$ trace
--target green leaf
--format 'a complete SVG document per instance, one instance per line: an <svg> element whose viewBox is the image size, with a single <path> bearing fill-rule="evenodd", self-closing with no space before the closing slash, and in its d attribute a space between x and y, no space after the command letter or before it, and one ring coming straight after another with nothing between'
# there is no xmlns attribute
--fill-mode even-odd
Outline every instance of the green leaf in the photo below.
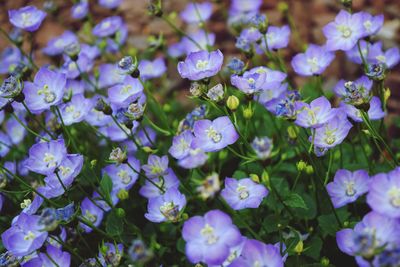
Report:
<svg viewBox="0 0 400 267"><path fill-rule="evenodd" d="M113 211L109 213L109 214L106 221L106 232L112 236L118 236L122 234L123 232L123 219L116 215L115 211Z"/></svg>
<svg viewBox="0 0 400 267"><path fill-rule="evenodd" d="M292 208L299 208L308 209L302 197L299 195L295 193L292 193L283 201L286 205Z"/></svg>
<svg viewBox="0 0 400 267"><path fill-rule="evenodd" d="M185 241L181 238L179 238L176 245L177 246L177 250L182 253L185 254Z"/></svg>
<svg viewBox="0 0 400 267"><path fill-rule="evenodd" d="M331 214L322 215L318 217L318 222L321 229L321 231L323 235L324 236L328 235L335 236L337 231L341 229L334 214L330 213ZM339 209L335 211L337 212L338 216L342 223L348 218L350 214L347 210L343 209Z"/></svg>
<svg viewBox="0 0 400 267"><path fill-rule="evenodd" d="M305 245L304 254L314 259L314 260L318 260L320 257L320 252L322 248L322 240L317 236L315 236L310 239L312 240L307 240L305 241Z"/></svg>
<svg viewBox="0 0 400 267"><path fill-rule="evenodd" d="M100 187L99 190L101 194L101 195L105 197L107 202L110 203L112 203L110 194L112 190L113 184L111 178L106 174L104 174L100 183Z"/></svg>
<svg viewBox="0 0 400 267"><path fill-rule="evenodd" d="M237 170L237 172L236 170L232 176L234 178L238 179L250 177L243 171Z"/></svg>

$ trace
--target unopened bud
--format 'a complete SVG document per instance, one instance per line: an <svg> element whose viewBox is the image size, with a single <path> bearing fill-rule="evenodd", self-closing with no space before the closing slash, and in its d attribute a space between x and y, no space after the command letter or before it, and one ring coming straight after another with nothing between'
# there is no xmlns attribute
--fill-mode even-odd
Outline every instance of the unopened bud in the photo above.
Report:
<svg viewBox="0 0 400 267"><path fill-rule="evenodd" d="M236 110L238 107L240 103L238 98L236 96L232 95L230 96L229 96L226 102L227 107L232 111L236 111Z"/></svg>

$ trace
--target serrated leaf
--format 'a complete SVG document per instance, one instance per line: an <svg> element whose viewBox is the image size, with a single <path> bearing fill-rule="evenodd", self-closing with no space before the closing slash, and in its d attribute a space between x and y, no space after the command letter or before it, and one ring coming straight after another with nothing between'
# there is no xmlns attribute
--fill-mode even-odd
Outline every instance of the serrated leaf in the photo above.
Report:
<svg viewBox="0 0 400 267"><path fill-rule="evenodd" d="M283 201L286 205L292 208L299 208L308 209L302 197L299 195L295 193L292 193Z"/></svg>

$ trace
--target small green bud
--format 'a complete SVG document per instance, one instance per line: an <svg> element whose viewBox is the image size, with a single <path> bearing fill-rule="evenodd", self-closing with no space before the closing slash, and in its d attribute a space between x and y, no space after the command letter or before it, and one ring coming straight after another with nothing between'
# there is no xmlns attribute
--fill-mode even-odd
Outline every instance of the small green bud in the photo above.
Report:
<svg viewBox="0 0 400 267"><path fill-rule="evenodd" d="M303 251L304 247L304 244L302 240L300 240L297 244L294 249L295 252L300 255Z"/></svg>
<svg viewBox="0 0 400 267"><path fill-rule="evenodd" d="M311 165L307 165L306 169L305 170L307 174L313 174L314 172L314 170L312 166Z"/></svg>
<svg viewBox="0 0 400 267"><path fill-rule="evenodd" d="M290 125L287 129L288 135L290 139L296 139L297 137L298 132L296 128L297 127L291 126Z"/></svg>
<svg viewBox="0 0 400 267"><path fill-rule="evenodd" d="M270 178L268 172L264 170L262 174L261 179L262 183L266 185L269 190L270 188Z"/></svg>
<svg viewBox="0 0 400 267"><path fill-rule="evenodd" d="M281 12L283 13L288 11L289 7L287 3L285 2L279 2L277 6L277 9Z"/></svg>
<svg viewBox="0 0 400 267"><path fill-rule="evenodd" d="M218 155L218 157L221 161L222 160L226 159L228 155L228 151L224 150L221 150Z"/></svg>
<svg viewBox="0 0 400 267"><path fill-rule="evenodd" d="M250 108L247 108L243 109L243 114L244 118L249 120L250 119L252 118L253 114L253 110Z"/></svg>
<svg viewBox="0 0 400 267"><path fill-rule="evenodd" d="M120 218L124 218L126 214L124 210L125 209L119 208L118 207L115 211L117 216Z"/></svg>
<svg viewBox="0 0 400 267"><path fill-rule="evenodd" d="M250 177L254 182L259 183L260 183L260 179L258 175L256 174L250 174Z"/></svg>
<svg viewBox="0 0 400 267"><path fill-rule="evenodd" d="M127 199L129 198L129 194L127 190L123 189L121 189L117 194L118 199L123 200Z"/></svg>
<svg viewBox="0 0 400 267"><path fill-rule="evenodd" d="M97 163L97 160L93 159L95 160L91 160L90 162L90 166L92 169L96 167Z"/></svg>
<svg viewBox="0 0 400 267"><path fill-rule="evenodd" d="M307 167L307 163L302 160L298 161L300 162L297 162L296 166L298 171L300 172L304 171Z"/></svg>
<svg viewBox="0 0 400 267"><path fill-rule="evenodd" d="M236 110L238 107L240 103L238 98L236 96L232 95L230 96L229 96L226 102L227 107L232 111L236 111Z"/></svg>
<svg viewBox="0 0 400 267"><path fill-rule="evenodd" d="M144 152L148 153L152 153L153 151L153 149L147 146L145 146L142 148Z"/></svg>
<svg viewBox="0 0 400 267"><path fill-rule="evenodd" d="M329 266L330 262L328 258L324 257L321 259L321 265L324 266Z"/></svg>

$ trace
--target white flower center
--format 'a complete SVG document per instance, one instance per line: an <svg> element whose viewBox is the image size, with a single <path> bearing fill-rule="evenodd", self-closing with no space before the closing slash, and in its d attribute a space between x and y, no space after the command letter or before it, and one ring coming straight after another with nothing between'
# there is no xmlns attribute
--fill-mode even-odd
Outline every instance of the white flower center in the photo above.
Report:
<svg viewBox="0 0 400 267"><path fill-rule="evenodd" d="M205 70L208 66L209 62L206 60L198 60L196 63L196 69L201 70Z"/></svg>
<svg viewBox="0 0 400 267"><path fill-rule="evenodd" d="M53 154L49 153L45 153L44 156L43 160L47 165L48 169L50 167L55 167L56 165L55 156Z"/></svg>
<svg viewBox="0 0 400 267"><path fill-rule="evenodd" d="M246 186L239 184L236 190L238 192L239 196L240 199L243 200L248 198L249 196L249 191L248 191Z"/></svg>
<svg viewBox="0 0 400 267"><path fill-rule="evenodd" d="M173 205L175 204L172 202L164 202L162 206L159 207L160 211L167 220L171 221L175 221L177 218L179 214L179 210L177 205Z"/></svg>
<svg viewBox="0 0 400 267"><path fill-rule="evenodd" d="M35 239L36 236L35 235L32 231L28 231L26 235L24 236L24 240L28 241L31 240Z"/></svg>
<svg viewBox="0 0 400 267"><path fill-rule="evenodd" d="M347 39L347 38L351 37L352 33L352 31L349 26L343 25L339 25L338 27L337 25L337 29L340 33L341 31L342 37Z"/></svg>
<svg viewBox="0 0 400 267"><path fill-rule="evenodd" d="M131 177L126 170L120 170L117 174L121 181L125 184L129 184L132 179Z"/></svg>
<svg viewBox="0 0 400 267"><path fill-rule="evenodd" d="M37 93L39 95L43 95L44 97L44 101L47 103L51 103L55 101L56 96L54 92L50 91L49 86L46 84L45 84L42 89L38 90Z"/></svg>
<svg viewBox="0 0 400 267"><path fill-rule="evenodd" d="M212 139L213 142L216 143L220 142L222 138L222 135L219 133L211 126L207 131L206 129L206 131L208 138Z"/></svg>
<svg viewBox="0 0 400 267"><path fill-rule="evenodd" d="M394 207L396 208L400 208L400 188L398 187L393 186L388 192L388 193L390 200L390 204Z"/></svg>
<svg viewBox="0 0 400 267"><path fill-rule="evenodd" d="M210 245L214 244L218 241L218 237L214 235L214 228L212 227L208 224L206 224L201 230L201 235L206 238L206 241L208 245Z"/></svg>
<svg viewBox="0 0 400 267"><path fill-rule="evenodd" d="M307 62L311 69L311 72L317 72L319 69L318 65L318 61L317 57L313 57L311 58L307 58Z"/></svg>
<svg viewBox="0 0 400 267"><path fill-rule="evenodd" d="M350 197L355 195L357 191L356 191L354 187L355 185L356 184L352 181L348 182L345 182L346 188L346 195Z"/></svg>

